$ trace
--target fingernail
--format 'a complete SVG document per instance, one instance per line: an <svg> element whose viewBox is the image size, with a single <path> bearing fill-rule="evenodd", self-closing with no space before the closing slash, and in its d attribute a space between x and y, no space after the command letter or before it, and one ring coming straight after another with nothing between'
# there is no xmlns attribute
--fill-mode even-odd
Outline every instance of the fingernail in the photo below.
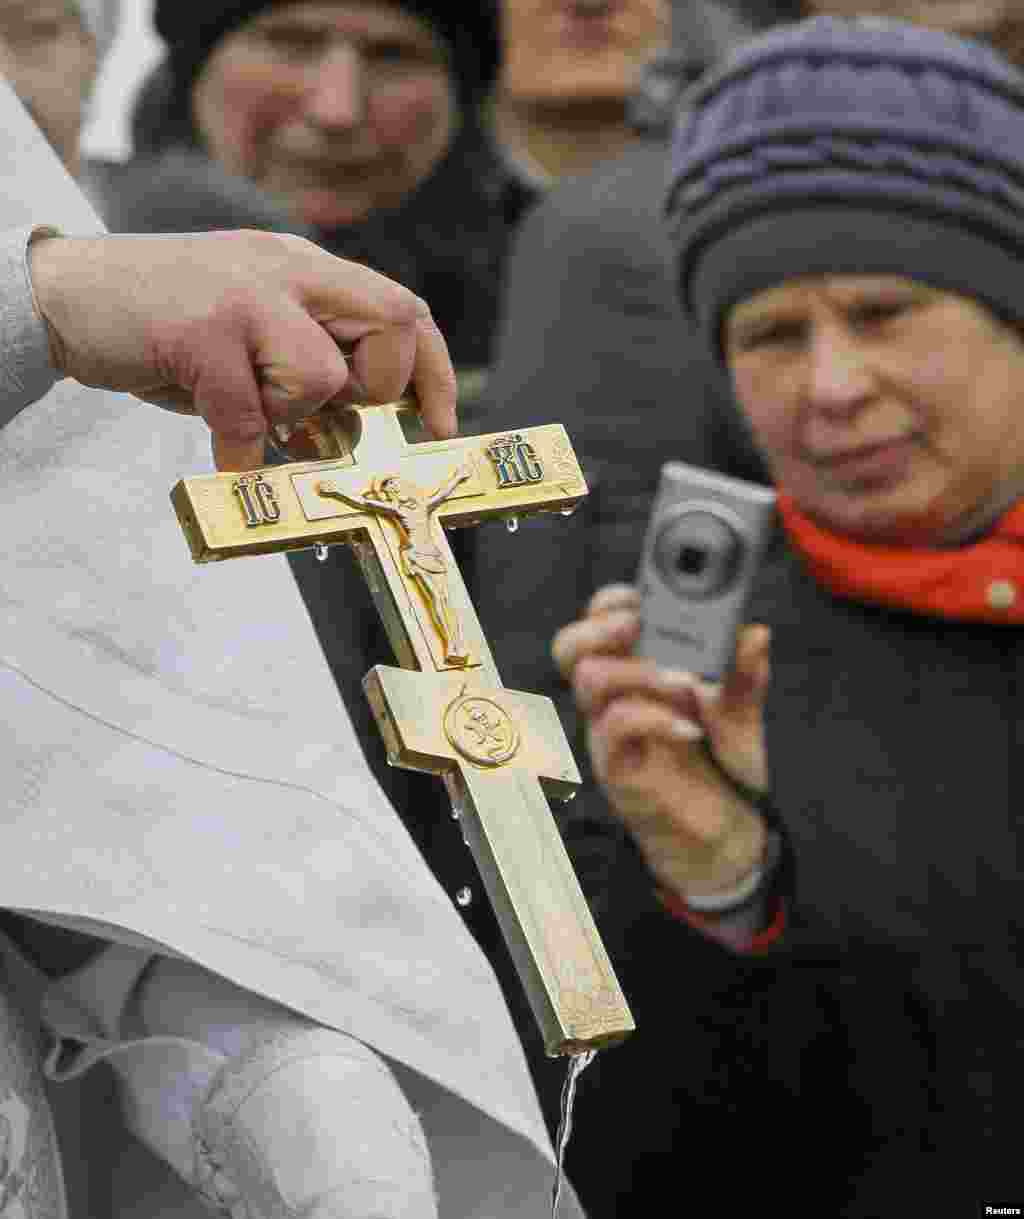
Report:
<svg viewBox="0 0 1024 1219"><path fill-rule="evenodd" d="M665 669L660 672L659 677L660 684L669 693L680 693L694 688L696 680L693 674L685 671L673 669Z"/></svg>
<svg viewBox="0 0 1024 1219"><path fill-rule="evenodd" d="M639 603L639 595L633 586L621 583L606 586L595 593L591 601L591 609L595 611L609 610L617 606L628 606L632 608Z"/></svg>
<svg viewBox="0 0 1024 1219"><path fill-rule="evenodd" d="M704 731L699 724L692 720L680 717L672 721L671 729L673 736L682 741L691 742L704 738Z"/></svg>
<svg viewBox="0 0 1024 1219"><path fill-rule="evenodd" d="M578 706L581 711L586 712L590 710L593 700L593 690L590 682L585 679L577 677L574 686L575 699Z"/></svg>
<svg viewBox="0 0 1024 1219"><path fill-rule="evenodd" d="M608 624L620 633L628 634L639 629L640 625L639 615L634 610L624 609L610 611L607 620Z"/></svg>
<svg viewBox="0 0 1024 1219"><path fill-rule="evenodd" d="M703 680L697 680L694 684L694 688L700 699L705 702L714 703L720 699L722 691L722 685L718 682L711 682Z"/></svg>

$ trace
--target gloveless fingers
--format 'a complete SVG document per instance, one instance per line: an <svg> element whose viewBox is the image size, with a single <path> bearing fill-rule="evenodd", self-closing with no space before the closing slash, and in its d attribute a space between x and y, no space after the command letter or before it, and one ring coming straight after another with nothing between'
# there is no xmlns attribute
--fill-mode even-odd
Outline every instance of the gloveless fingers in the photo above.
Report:
<svg viewBox="0 0 1024 1219"><path fill-rule="evenodd" d="M552 655L562 675L569 679L577 663L585 656L604 653L624 655L631 651L639 636L641 619L634 611L616 610L603 615L579 620L560 630L552 642Z"/></svg>

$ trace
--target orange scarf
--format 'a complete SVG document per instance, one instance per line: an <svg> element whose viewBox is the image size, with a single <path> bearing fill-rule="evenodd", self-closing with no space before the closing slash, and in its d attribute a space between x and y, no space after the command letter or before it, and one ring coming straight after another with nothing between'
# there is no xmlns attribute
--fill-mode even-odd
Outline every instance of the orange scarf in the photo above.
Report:
<svg viewBox="0 0 1024 1219"><path fill-rule="evenodd" d="M972 544L958 548L932 549L866 544L847 539L823 529L798 510L786 493L778 494L779 512L788 535L820 583L840 596L954 620L1007 624L1024 624L1024 500L1018 501L997 523L991 532Z"/></svg>

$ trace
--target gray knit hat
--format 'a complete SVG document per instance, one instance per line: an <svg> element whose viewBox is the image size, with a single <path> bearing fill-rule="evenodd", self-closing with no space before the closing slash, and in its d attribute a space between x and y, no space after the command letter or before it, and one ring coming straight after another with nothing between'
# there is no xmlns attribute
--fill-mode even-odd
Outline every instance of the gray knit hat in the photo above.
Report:
<svg viewBox="0 0 1024 1219"><path fill-rule="evenodd" d="M678 285L684 311L698 323L719 360L721 324L733 304L790 277L817 274L904 274L982 301L1004 317L1024 318L1024 77L987 46L889 20L817 18L764 35L744 47L687 93L671 153L671 183L666 209L678 254Z"/></svg>
<svg viewBox="0 0 1024 1219"><path fill-rule="evenodd" d="M436 30L451 51L451 68L463 104L476 103L490 86L497 68L498 52L497 18L494 0L388 0L394 4L422 18ZM224 35L271 6L291 3L295 0L205 0L201 5L193 5L184 0L155 0L153 25L167 44L172 72L181 89L187 90L216 45Z"/></svg>

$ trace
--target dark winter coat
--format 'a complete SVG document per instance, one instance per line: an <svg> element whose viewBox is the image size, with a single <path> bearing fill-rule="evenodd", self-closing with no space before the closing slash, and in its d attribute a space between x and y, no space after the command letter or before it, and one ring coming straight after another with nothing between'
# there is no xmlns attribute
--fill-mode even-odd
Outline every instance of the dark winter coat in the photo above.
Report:
<svg viewBox="0 0 1024 1219"><path fill-rule="evenodd" d="M773 1212L844 1219L885 1219L908 1211L956 1219L1024 1201L1019 1159L1020 1097L1024 1083L1021 980L1020 819L1013 796L1022 760L1020 710L1024 639L1018 629L950 623L838 600L819 587L799 561L786 554L766 570L752 616L773 626L773 678L766 715L772 789L789 845L782 883L790 914L790 930L763 957L737 957L664 912L634 851L621 851L606 878L608 893L602 925L641 1030L630 1043L600 1057L580 1084L581 1104L569 1167L592 1219L653 1211L656 1197L700 1199L728 1214ZM629 1120L609 1124L608 1116L628 1109Z"/></svg>

